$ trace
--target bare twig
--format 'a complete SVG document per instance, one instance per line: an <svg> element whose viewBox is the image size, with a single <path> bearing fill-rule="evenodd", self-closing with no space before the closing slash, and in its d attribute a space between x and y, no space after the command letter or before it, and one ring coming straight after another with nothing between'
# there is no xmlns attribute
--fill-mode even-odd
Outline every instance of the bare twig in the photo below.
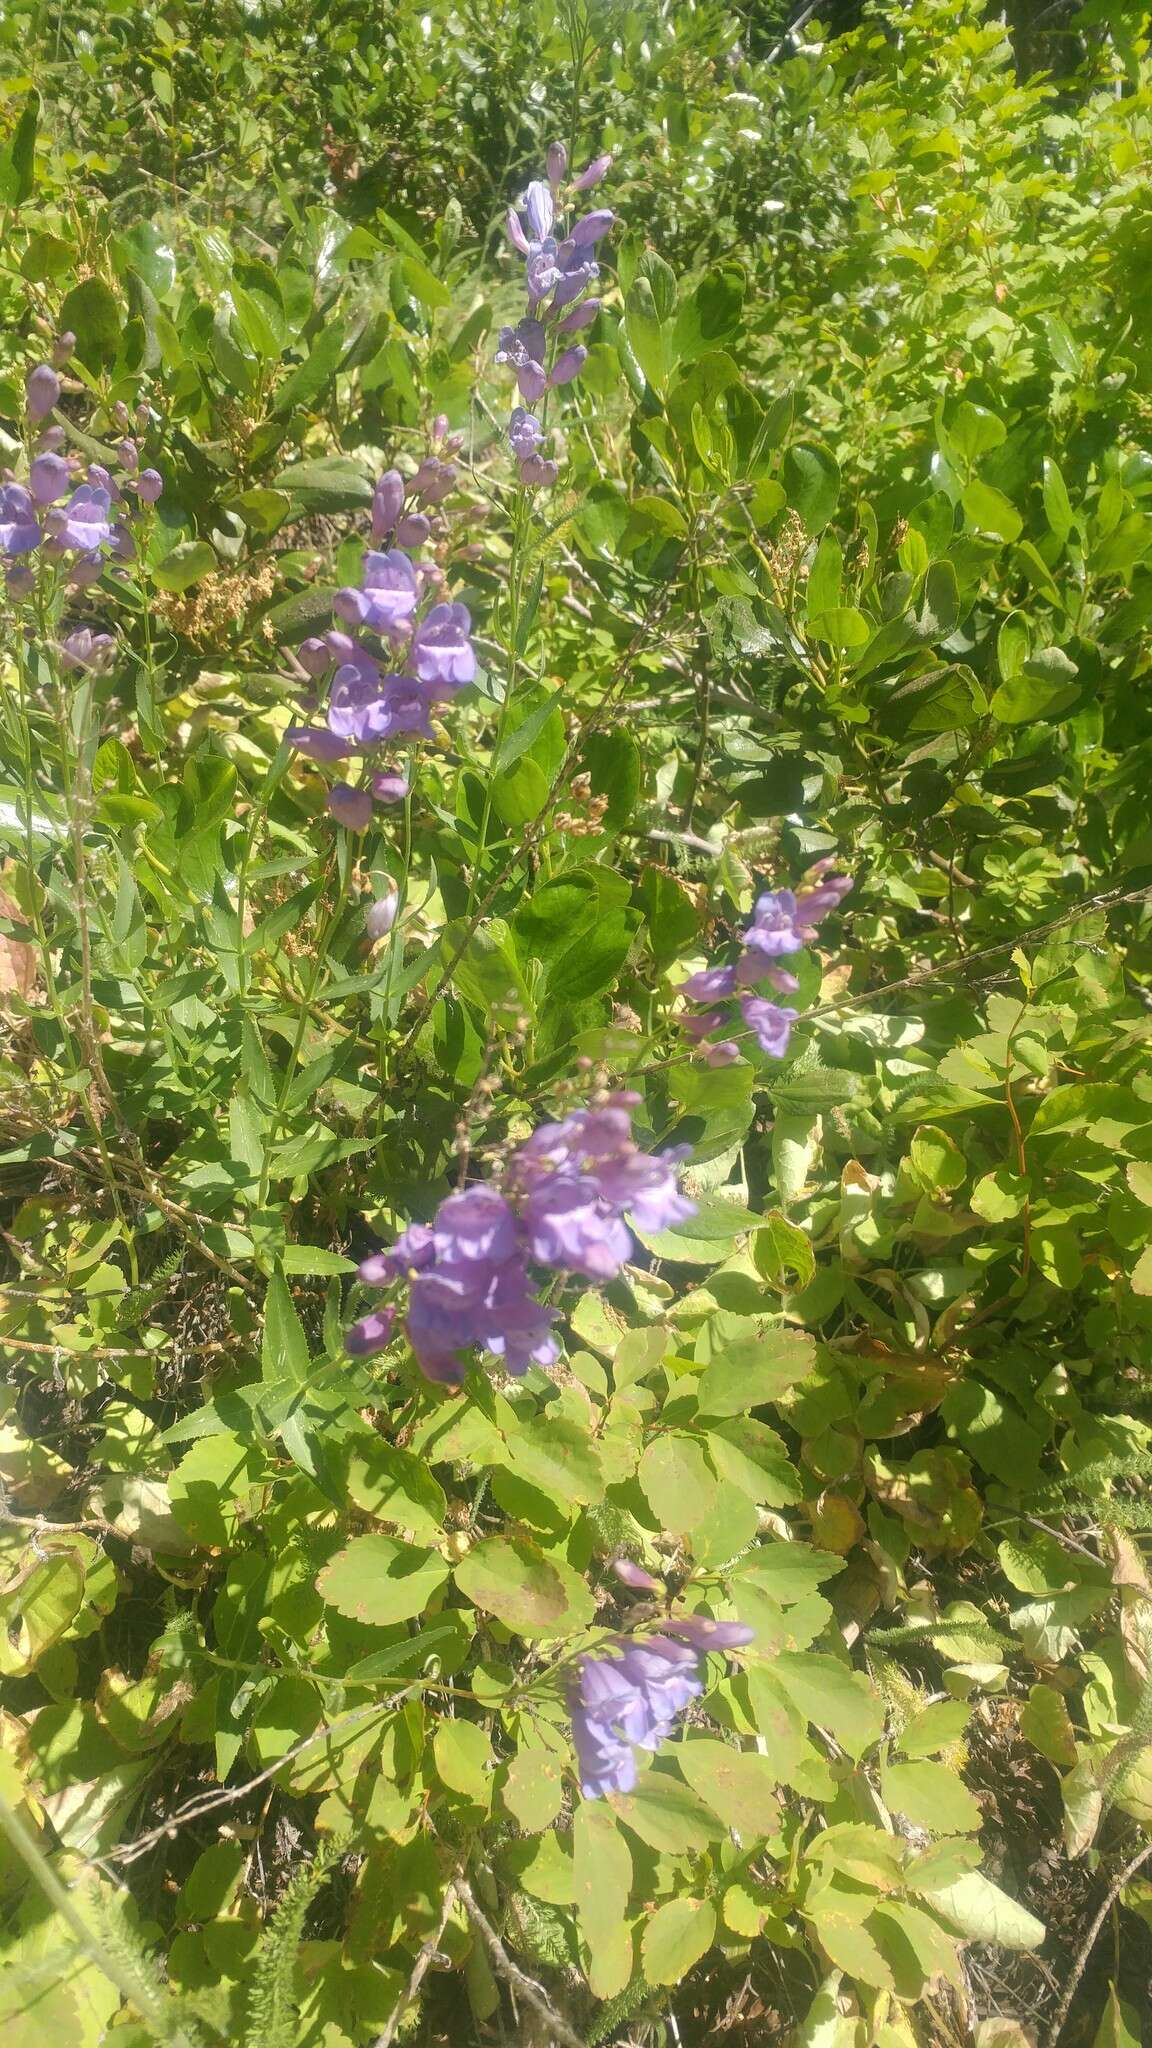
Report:
<svg viewBox="0 0 1152 2048"><path fill-rule="evenodd" d="M436 1955L454 1904L460 1893L460 1879L458 1874L448 1881L445 1891L438 1925L424 1942L417 1955L407 1982L382 2031L372 2048L391 2048L402 2020L416 1997L423 1979Z"/></svg>
<svg viewBox="0 0 1152 2048"><path fill-rule="evenodd" d="M1148 1842L1117 1874L1091 1923L1071 1968L1048 2038L1048 2048L1055 2048L1066 2021L1080 1981L1097 1939L1122 1890L1139 1869L1152 1858L1152 1842Z"/></svg>
<svg viewBox="0 0 1152 2048"><path fill-rule="evenodd" d="M336 1734L378 1715L396 1701L390 1700L351 1711L312 1733L263 1770L237 1787L225 1789L187 1802L176 1810L163 1822L133 1842L118 1845L104 1853L104 1861L114 1860L126 1864L136 1861L161 1841L174 1835L178 1829L210 1812L240 1801L262 1784L267 1782L299 1756L331 1739Z"/></svg>
<svg viewBox="0 0 1152 2048"><path fill-rule="evenodd" d="M497 1933L479 1906L467 1881L460 1876L456 1881L455 1889L484 1943L496 1971L543 2020L557 2040L567 2048L587 2048L587 2044L556 2010L541 1987L513 1961Z"/></svg>

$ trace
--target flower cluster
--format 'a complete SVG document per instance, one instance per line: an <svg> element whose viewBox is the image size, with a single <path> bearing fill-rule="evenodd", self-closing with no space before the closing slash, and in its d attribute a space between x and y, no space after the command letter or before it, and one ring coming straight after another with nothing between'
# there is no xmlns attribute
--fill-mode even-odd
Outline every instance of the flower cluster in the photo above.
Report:
<svg viewBox="0 0 1152 2048"><path fill-rule="evenodd" d="M297 750L318 762L336 762L367 753L398 738L432 737L431 712L475 678L477 666L467 606L435 598L444 578L439 565L417 554L437 532L433 509L448 495L458 475L455 463L430 452L409 479L393 468L381 475L374 494L371 519L372 548L365 554L360 587L339 590L333 604L340 625L322 636L304 641L297 653L307 676L328 686L325 724L290 726L286 737ZM371 820L373 796L384 803L400 800L408 793L404 776L382 771L364 789L337 782L329 797L329 811L350 829L363 830ZM460 447L461 436L447 434L447 420L441 415L433 425L433 444L449 456Z"/></svg>
<svg viewBox="0 0 1152 2048"><path fill-rule="evenodd" d="M479 1348L500 1358L509 1374L522 1375L531 1364L552 1365L560 1353L551 1329L557 1313L536 1299L532 1265L602 1283L616 1276L635 1251L625 1214L643 1231L657 1232L693 1214L696 1206L680 1192L675 1171L683 1153L643 1154L632 1135L631 1112L640 1097L620 1091L596 1106L539 1128L506 1159L499 1185L479 1184L456 1192L442 1202L431 1225L410 1225L388 1252L369 1257L360 1267L360 1279L376 1287L408 1282L407 1337L426 1377L457 1385L466 1371L462 1355ZM347 1348L356 1355L374 1354L389 1342L399 1310L391 1305L355 1324L346 1337Z"/></svg>
<svg viewBox="0 0 1152 2048"><path fill-rule="evenodd" d="M604 208L583 214L566 233L557 212L567 180L567 153L563 144L555 143L548 149L546 178L529 183L522 213L510 209L506 228L514 248L524 256L529 313L514 326L501 329L495 362L513 368L522 404L513 409L508 437L522 483L531 487L551 486L558 475L557 463L542 454L545 426L532 410L550 391L574 380L587 358L587 347L568 338L592 325L600 308L599 298L582 296L599 275L596 246L613 224L614 214ZM598 183L612 164L610 155L596 158L570 185L571 194L579 193Z"/></svg>
<svg viewBox="0 0 1152 2048"><path fill-rule="evenodd" d="M659 1635L610 1639L604 1653L582 1658L568 1695L583 1796L592 1799L610 1792L629 1793L637 1783L636 1749L655 1752L671 1732L677 1715L705 1690L701 1659L707 1651L725 1651L748 1645L754 1632L742 1624L717 1622L697 1616L664 1619Z"/></svg>
<svg viewBox="0 0 1152 2048"><path fill-rule="evenodd" d="M101 577L109 559L132 560L137 552L130 522L139 508L155 503L163 491L163 481L156 469L139 469L139 448L132 438L119 442L116 476L100 462L83 465L77 456L62 453L67 438L63 425L44 425L59 403L62 387L56 366L43 362L32 369L26 380L27 420L36 433L25 482L6 472L0 484L0 551L6 558L7 590L12 597L26 596L36 585L31 557L67 565L69 586L87 588Z"/></svg>
<svg viewBox="0 0 1152 2048"><path fill-rule="evenodd" d="M853 886L852 879L827 872L832 863L822 861L812 870L810 887L798 893L788 890L764 893L756 900L752 922L744 934L742 950L734 964L703 969L684 982L681 993L703 1008L685 1021L684 1030L693 1041L704 1042L728 1025L728 1014L720 1003L738 993L742 1016L764 1052L780 1059L787 1051L797 1011L755 991L766 984L779 994L794 993L800 986L795 976L778 962L799 952L813 940L816 926L839 905ZM707 1044L705 1056L710 1065L724 1065L739 1057L739 1045L728 1037Z"/></svg>

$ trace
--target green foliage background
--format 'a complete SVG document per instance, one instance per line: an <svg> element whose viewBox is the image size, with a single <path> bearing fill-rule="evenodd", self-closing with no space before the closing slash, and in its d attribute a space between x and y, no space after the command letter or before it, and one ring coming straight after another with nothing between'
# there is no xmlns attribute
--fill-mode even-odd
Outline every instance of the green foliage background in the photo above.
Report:
<svg viewBox="0 0 1152 2048"><path fill-rule="evenodd" d="M113 405L151 405L146 455L167 477L143 563L84 608L121 637L109 677L60 677L53 619L4 610L0 695L3 1004L0 1352L0 2009L8 2041L299 2048L551 2038L516 1971L584 2042L747 2040L836 2048L1137 2041L1150 1964L1149 1828L1152 1235L1149 186L1152 74L1140 6L1018 10L1009 28L967 0L886 0L786 35L779 8L507 2L29 5L0 17L0 443L18 461L23 373L62 327L78 334L67 413L79 448L114 440ZM371 1362L344 1355L358 1257L450 1191L463 1118L475 1155L563 1107L585 1072L640 1087L643 1141L692 1144L697 1215L603 1293L567 1291L565 1369L448 1394L421 1381L401 1343ZM417 448L439 410L468 436L458 587L478 619L485 674L414 763L412 804L352 838L326 817L322 780L281 743L295 698L287 649L329 622L332 590L358 576L374 473ZM566 393L566 463L525 529L513 513L493 331L518 302L500 222L556 134L617 157L604 198L620 214L586 374ZM562 1686L564 1665L628 1610L607 1566L621 1550L757 1634L740 1667L713 1658L704 1706L626 1798L578 1798ZM825 854L858 879L833 936L805 958L792 1053L711 1071L684 1056L676 988L739 930L762 878L784 887ZM404 913L373 951L363 913L390 880Z"/></svg>

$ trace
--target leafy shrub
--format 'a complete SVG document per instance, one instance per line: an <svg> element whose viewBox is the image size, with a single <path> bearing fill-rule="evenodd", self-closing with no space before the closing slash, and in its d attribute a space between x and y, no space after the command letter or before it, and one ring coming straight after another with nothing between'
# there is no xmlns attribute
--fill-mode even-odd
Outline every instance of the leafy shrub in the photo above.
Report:
<svg viewBox="0 0 1152 2048"><path fill-rule="evenodd" d="M547 2039L705 2039L729 2024L802 2045L1051 2038L1128 2040L1147 1962L1149 1332L1152 1327L1147 620L1152 610L1142 256L1150 90L1142 27L1085 19L1058 79L1023 69L999 20L932 0L746 41L722 9L486 8L326 7L13 10L3 30L2 518L8 565L0 801L5 1123L0 1685L4 2015L15 2038L308 2048L475 2037L528 2007ZM593 194L571 195L554 136L617 158ZM553 194L594 225L553 235ZM509 249L499 223L535 180ZM1114 1908L1119 1961L1095 1937Z"/></svg>

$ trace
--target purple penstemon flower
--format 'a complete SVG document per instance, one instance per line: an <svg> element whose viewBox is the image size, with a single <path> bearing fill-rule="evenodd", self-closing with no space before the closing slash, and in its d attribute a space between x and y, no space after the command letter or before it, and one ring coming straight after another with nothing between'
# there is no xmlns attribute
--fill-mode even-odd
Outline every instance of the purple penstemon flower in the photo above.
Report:
<svg viewBox="0 0 1152 2048"><path fill-rule="evenodd" d="M47 515L46 530L64 547L90 557L98 557L102 550L112 545L111 495L108 489L89 483L79 487L64 505L53 509Z"/></svg>
<svg viewBox="0 0 1152 2048"><path fill-rule="evenodd" d="M362 588L341 588L334 601L334 609L346 623L364 627L392 638L405 638L420 595L415 569L407 554L397 548L383 552L370 552L365 556Z"/></svg>
<svg viewBox="0 0 1152 2048"><path fill-rule="evenodd" d="M476 658L471 639L471 615L463 603L438 603L431 608L414 632L411 648L411 658L419 680L452 692L474 680L477 668Z"/></svg>
<svg viewBox="0 0 1152 2048"><path fill-rule="evenodd" d="M34 501L28 490L21 484L9 483L0 486L0 547L7 555L17 556L29 553L38 548L43 537Z"/></svg>
<svg viewBox="0 0 1152 2048"><path fill-rule="evenodd" d="M363 1283L381 1287L408 1283L407 1332L417 1360L426 1377L458 1384L465 1372L464 1353L486 1349L514 1374L555 1362L560 1353L552 1329L557 1312L539 1302L531 1266L602 1282L613 1278L633 1255L633 1240L624 1218L630 1214L642 1230L659 1231L695 1212L694 1205L679 1189L676 1171L684 1155L678 1151L657 1158L643 1153L631 1135L632 1095L620 1095L538 1130L508 1156L499 1184L482 1184L459 1191L441 1203L431 1226L411 1226L388 1253L374 1255L359 1268Z"/></svg>
<svg viewBox="0 0 1152 2048"><path fill-rule="evenodd" d="M657 1751L672 1731L677 1716L705 1691L700 1657L709 1651L725 1651L747 1646L754 1633L742 1624L715 1623L701 1616L666 1619L659 1635L609 1639L598 1652L582 1657L567 1690L583 1795L588 1798L633 1791L639 1777L635 1750Z"/></svg>
<svg viewBox="0 0 1152 2048"><path fill-rule="evenodd" d="M831 863L825 859L810 871L810 886L798 894L788 889L764 892L756 900L751 921L744 934L741 951L733 964L704 969L686 979L681 992L693 1003L710 1006L682 1020L686 1035L701 1044L706 1063L722 1067L738 1056L738 1044L730 1035L706 1045L714 1033L728 1027L728 1013L717 1004L736 994L745 1025L766 1055L781 1059L787 1052L798 1011L756 992L766 984L779 995L795 994L801 985L796 975L780 963L810 945L822 920L840 905L853 886L850 878L829 872Z"/></svg>
<svg viewBox="0 0 1152 2048"><path fill-rule="evenodd" d="M561 143L549 147L547 180L532 180L525 195L523 213L510 212L507 227L514 248L524 257L529 312L515 327L502 328L495 360L514 369L520 397L528 407L539 403L547 391L564 387L578 376L588 353L581 344L553 350L552 338L578 332L591 325L600 307L597 299L580 300L587 287L600 274L594 251L615 220L610 209L596 209L578 218L566 232L560 219L568 154ZM518 447L517 410L509 431L522 485L545 488L556 481L557 465L541 453L538 445ZM606 172L611 158L597 159L574 183L572 190L584 190Z"/></svg>

